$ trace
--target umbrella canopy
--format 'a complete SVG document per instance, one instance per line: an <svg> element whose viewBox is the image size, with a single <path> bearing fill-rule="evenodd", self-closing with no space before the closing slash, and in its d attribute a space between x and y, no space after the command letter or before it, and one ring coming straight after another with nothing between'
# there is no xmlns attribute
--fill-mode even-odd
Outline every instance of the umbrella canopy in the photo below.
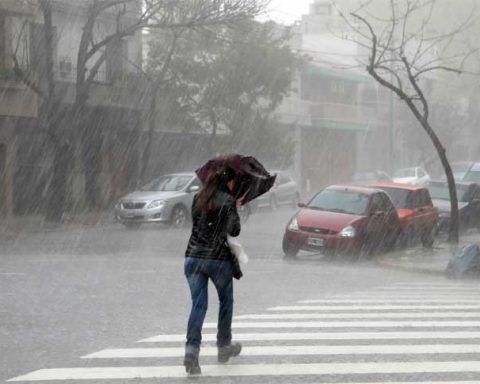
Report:
<svg viewBox="0 0 480 384"><path fill-rule="evenodd" d="M219 168L227 166L232 168L236 172L233 194L237 199L243 197L243 204L247 203L270 190L274 184L277 175L271 175L258 160L251 156L244 156L237 154L227 156L217 157L210 160L201 167L195 171L200 180L204 183L212 172L216 172Z"/></svg>

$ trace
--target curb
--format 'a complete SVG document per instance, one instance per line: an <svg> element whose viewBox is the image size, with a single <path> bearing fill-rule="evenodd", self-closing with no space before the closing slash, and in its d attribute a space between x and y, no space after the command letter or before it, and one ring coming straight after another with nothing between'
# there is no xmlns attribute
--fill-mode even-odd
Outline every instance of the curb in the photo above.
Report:
<svg viewBox="0 0 480 384"><path fill-rule="evenodd" d="M377 265L379 265L385 268L395 269L398 270L423 274L427 274L429 275L446 277L446 267L442 269L429 267L423 267L414 265L402 264L394 262L389 261L384 259L377 259L376 261Z"/></svg>

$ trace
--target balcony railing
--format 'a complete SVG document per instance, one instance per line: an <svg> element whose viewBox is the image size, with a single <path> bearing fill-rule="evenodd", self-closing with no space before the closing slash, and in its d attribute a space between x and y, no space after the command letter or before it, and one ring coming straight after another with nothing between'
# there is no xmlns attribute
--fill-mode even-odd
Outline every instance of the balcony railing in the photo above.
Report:
<svg viewBox="0 0 480 384"><path fill-rule="evenodd" d="M373 107L358 105L335 103L317 103L290 97L283 100L283 104L277 109L277 115L280 121L284 123L294 123L312 125L312 121L329 121L362 124L366 124L377 119L377 109Z"/></svg>

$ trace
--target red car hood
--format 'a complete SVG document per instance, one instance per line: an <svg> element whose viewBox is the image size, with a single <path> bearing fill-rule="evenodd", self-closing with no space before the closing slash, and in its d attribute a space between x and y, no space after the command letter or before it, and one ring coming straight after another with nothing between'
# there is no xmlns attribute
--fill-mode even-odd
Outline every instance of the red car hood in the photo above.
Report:
<svg viewBox="0 0 480 384"><path fill-rule="evenodd" d="M363 217L357 215L315 210L309 209L302 209L297 215L297 222L300 227L312 227L324 229L339 232L348 225Z"/></svg>

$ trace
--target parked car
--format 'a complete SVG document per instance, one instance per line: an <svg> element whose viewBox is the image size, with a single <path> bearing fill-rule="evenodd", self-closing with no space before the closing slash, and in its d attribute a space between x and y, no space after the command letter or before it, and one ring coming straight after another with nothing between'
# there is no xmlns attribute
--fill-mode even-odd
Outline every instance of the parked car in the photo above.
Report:
<svg viewBox="0 0 480 384"><path fill-rule="evenodd" d="M283 240L283 250L286 257L295 257L300 250L317 252L323 251L327 254L345 253L359 258L362 253L370 253L380 249L387 250L393 247L400 232L400 223L396 209L388 196L385 192L364 187L336 185L327 188L319 193L306 205L298 204L302 209L290 220L286 228Z"/></svg>
<svg viewBox="0 0 480 384"><path fill-rule="evenodd" d="M353 174L351 179L353 183L358 184L366 184L376 182L388 182L392 181L391 177L385 172L381 170L367 170L365 171L358 171Z"/></svg>
<svg viewBox="0 0 480 384"><path fill-rule="evenodd" d="M391 200L396 208L400 220L400 224L402 232L400 238L404 245L410 244L419 237L424 247L430 247L433 245L438 219L438 210L433 205L428 189L424 186L406 184L390 183L376 183L368 186L383 190L390 196Z"/></svg>
<svg viewBox="0 0 480 384"><path fill-rule="evenodd" d="M427 172L421 167L416 166L418 167L404 168L396 171L393 175L393 180L395 183L414 184L423 184L431 179Z"/></svg>
<svg viewBox="0 0 480 384"><path fill-rule="evenodd" d="M138 228L145 223L168 223L175 227L182 227L186 226L191 216L191 207L194 195L200 188L201 183L194 173L177 173L160 176L138 190L128 194L120 199L115 206L115 214L117 219L128 228Z"/></svg>
<svg viewBox="0 0 480 384"><path fill-rule="evenodd" d="M466 172L463 178L462 177L462 181L467 182L469 182L480 183L480 162L476 162L471 165L471 166Z"/></svg>
<svg viewBox="0 0 480 384"><path fill-rule="evenodd" d="M291 205L296 207L300 199L300 194L298 185L291 176L291 175L284 171L271 171L270 174L276 174L277 176L275 183L272 189L268 192L255 200L254 201L256 207L268 207L271 209L276 209L280 205Z"/></svg>
<svg viewBox="0 0 480 384"><path fill-rule="evenodd" d="M460 161L456 162L451 162L450 164L453 174L454 177L456 181L462 181L467 173L474 163L469 161ZM441 179L446 178L444 175Z"/></svg>
<svg viewBox="0 0 480 384"><path fill-rule="evenodd" d="M129 229L138 229L142 224L151 223L165 223L177 228L185 227L191 221L191 207L195 193L199 191L201 187L201 182L193 172L191 173L177 173L160 176L138 190L128 194L120 199L115 206L115 218ZM251 212L251 208L249 204L245 204L239 210L240 220L245 223Z"/></svg>
<svg viewBox="0 0 480 384"><path fill-rule="evenodd" d="M475 183L457 182L456 187L458 201L459 217L459 230L465 230L471 228L480 228L480 185ZM448 184L446 181L431 181L426 184L429 189L433 204L439 211L438 233L448 232L450 224L451 205Z"/></svg>

